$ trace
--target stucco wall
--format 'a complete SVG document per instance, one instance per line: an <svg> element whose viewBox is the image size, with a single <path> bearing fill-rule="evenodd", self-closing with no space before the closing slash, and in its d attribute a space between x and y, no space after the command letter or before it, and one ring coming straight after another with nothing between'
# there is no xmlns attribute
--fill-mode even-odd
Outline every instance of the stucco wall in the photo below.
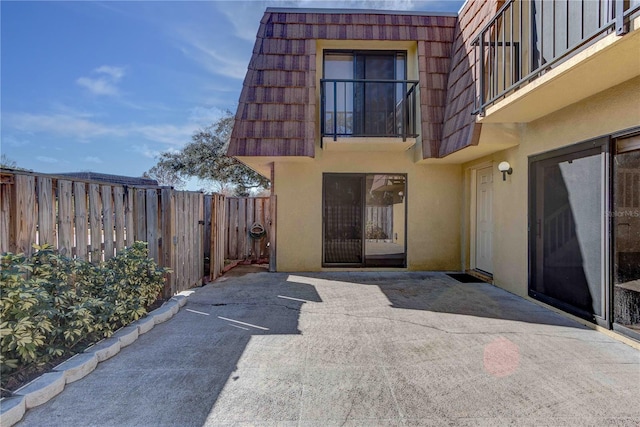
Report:
<svg viewBox="0 0 640 427"><path fill-rule="evenodd" d="M395 152L330 152L319 150L314 161L303 163L275 163L275 186L278 203L277 234L277 270L282 271L321 271L322 255L322 176L323 172L346 173L397 173L407 174L407 265L409 270L459 270L461 266L460 255L460 218L462 198L462 170L460 165L418 165L414 163L411 151Z"/></svg>
<svg viewBox="0 0 640 427"><path fill-rule="evenodd" d="M491 161L496 165L505 160L511 164L513 172L504 183L501 174L494 166L494 193L493 204L494 222L493 245L495 284L519 295L527 295L527 228L528 206L528 157L534 155L640 125L640 78L636 78L520 127L520 143L517 147L502 151L464 164L465 192L470 192L471 178L471 170L478 165ZM471 225L470 201L466 200L464 206L464 240L471 241L470 231ZM467 247L463 249L468 267L470 255Z"/></svg>

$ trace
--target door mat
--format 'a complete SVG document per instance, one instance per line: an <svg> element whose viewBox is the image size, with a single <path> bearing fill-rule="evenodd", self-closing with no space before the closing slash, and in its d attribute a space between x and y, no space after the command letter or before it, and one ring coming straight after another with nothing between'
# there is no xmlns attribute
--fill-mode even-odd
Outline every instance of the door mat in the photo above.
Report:
<svg viewBox="0 0 640 427"><path fill-rule="evenodd" d="M469 274L463 273L447 273L447 275L458 281L462 283L486 283L483 280Z"/></svg>

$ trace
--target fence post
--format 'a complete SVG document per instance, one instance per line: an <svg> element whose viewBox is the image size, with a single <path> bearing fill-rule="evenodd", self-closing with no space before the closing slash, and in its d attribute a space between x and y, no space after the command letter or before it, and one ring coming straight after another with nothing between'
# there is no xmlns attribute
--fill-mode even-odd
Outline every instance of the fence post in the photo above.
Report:
<svg viewBox="0 0 640 427"><path fill-rule="evenodd" d="M11 213L12 191L15 185L14 182L15 175L2 173L0 185L0 253L9 252L13 250L10 246L11 226Z"/></svg>
<svg viewBox="0 0 640 427"><path fill-rule="evenodd" d="M221 273L224 267L226 241L225 224L225 211L226 203L225 196L220 194L212 194L211 221L211 226L210 253L210 280L215 280Z"/></svg>
<svg viewBox="0 0 640 427"><path fill-rule="evenodd" d="M37 215L36 211L35 184L35 177L30 175L15 175L14 178L15 185L12 200L12 213L11 217L13 236L15 239L15 253L24 253L28 256L33 252L31 244L36 241L36 221Z"/></svg>
<svg viewBox="0 0 640 427"><path fill-rule="evenodd" d="M133 211L135 231L135 241L147 241L146 212L146 199L145 190L137 188L134 191L134 204Z"/></svg>
<svg viewBox="0 0 640 427"><path fill-rule="evenodd" d="M72 181L58 180L58 250L61 255L71 258L73 256L72 251L72 207Z"/></svg>
<svg viewBox="0 0 640 427"><path fill-rule="evenodd" d="M95 264L101 261L101 213L102 209L99 188L99 184L90 184L89 187L90 222L91 250L91 262Z"/></svg>
<svg viewBox="0 0 640 427"><path fill-rule="evenodd" d="M270 195L270 208L269 231L269 272L277 272L276 251L276 238L277 208L277 202L276 195Z"/></svg>
<svg viewBox="0 0 640 427"><path fill-rule="evenodd" d="M163 294L163 298L169 298L174 294L176 289L175 282L175 273L176 269L175 260L175 246L174 242L175 228L175 222L173 190L169 188L162 188L160 203L162 228L161 233L161 266L170 268L172 271L165 275L165 284Z"/></svg>
<svg viewBox="0 0 640 427"><path fill-rule="evenodd" d="M49 177L38 177L37 184L38 196L38 244L50 244L55 248L56 246L55 231L55 194L52 185L52 179Z"/></svg>
<svg viewBox="0 0 640 427"><path fill-rule="evenodd" d="M146 189L146 201L145 205L146 211L146 240L148 243L149 257L155 260L159 265L160 261L158 250L158 195L156 189Z"/></svg>
<svg viewBox="0 0 640 427"><path fill-rule="evenodd" d="M74 182L73 185L75 222L76 250L76 258L83 260L88 260L88 224L86 187L84 182Z"/></svg>
<svg viewBox="0 0 640 427"><path fill-rule="evenodd" d="M104 261L113 258L114 254L114 218L113 205L112 186L108 185L103 185L101 188L102 204L103 229L104 251Z"/></svg>
<svg viewBox="0 0 640 427"><path fill-rule="evenodd" d="M203 283L203 279L205 274L204 267L204 252L205 242L204 235L205 237L206 219L204 209L204 194L199 192L197 197L198 201L198 217L197 221L198 253L194 253L194 261L198 261L195 267L197 270L197 285L201 286Z"/></svg>
<svg viewBox="0 0 640 427"><path fill-rule="evenodd" d="M203 199L204 219L203 248L203 257L204 265L203 272L210 276L212 259L211 256L211 229L213 222L212 205L213 207L213 195L205 195Z"/></svg>
<svg viewBox="0 0 640 427"><path fill-rule="evenodd" d="M210 223L209 256L210 260L209 269L209 278L211 282L218 277L219 272L218 267L218 240L219 236L218 223L218 196L215 192L211 197L210 218L211 219Z"/></svg>
<svg viewBox="0 0 640 427"><path fill-rule="evenodd" d="M117 255L125 247L125 215L124 192L124 187L120 186L113 187L114 213L115 235L115 249Z"/></svg>
<svg viewBox="0 0 640 427"><path fill-rule="evenodd" d="M126 187L124 196L125 208L124 214L125 216L125 243L127 247L131 247L135 241L135 232L134 209L134 192L133 188Z"/></svg>

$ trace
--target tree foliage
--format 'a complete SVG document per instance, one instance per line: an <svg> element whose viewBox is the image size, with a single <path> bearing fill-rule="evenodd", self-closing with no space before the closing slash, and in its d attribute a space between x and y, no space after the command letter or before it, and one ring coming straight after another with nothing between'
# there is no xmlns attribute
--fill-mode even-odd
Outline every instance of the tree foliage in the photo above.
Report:
<svg viewBox="0 0 640 427"><path fill-rule="evenodd" d="M174 171L179 177L195 177L207 181L215 181L225 185L234 185L236 195L243 196L249 195L250 191L269 187L269 181L265 178L235 159L226 155L233 126L234 118L230 111L226 111L225 115L210 126L195 132L192 137L192 141L185 145L179 152L165 152L160 155L157 168Z"/></svg>
<svg viewBox="0 0 640 427"><path fill-rule="evenodd" d="M12 169L16 169L17 167L17 163L13 160L3 153L1 156L0 161L0 167L5 168Z"/></svg>
<svg viewBox="0 0 640 427"><path fill-rule="evenodd" d="M174 170L160 164L157 164L147 171L143 173L143 178L148 178L153 179L157 181L159 185L164 186L170 186L175 188L179 190L184 188L186 181Z"/></svg>

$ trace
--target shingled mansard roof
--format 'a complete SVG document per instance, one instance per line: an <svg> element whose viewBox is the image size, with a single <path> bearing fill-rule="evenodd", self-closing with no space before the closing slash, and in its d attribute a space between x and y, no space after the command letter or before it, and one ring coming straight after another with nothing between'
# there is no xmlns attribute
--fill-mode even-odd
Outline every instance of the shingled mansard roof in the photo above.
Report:
<svg viewBox="0 0 640 427"><path fill-rule="evenodd" d="M241 94L228 154L234 156L315 156L317 108L316 91L316 67L316 40L352 40L417 41L420 92L422 148L423 158L442 157L468 145L477 144L476 126L471 111L475 94L471 70L471 33L481 27L481 20L487 20L496 12L497 0L466 3L459 18L454 15L403 12L361 11L331 11L284 9L267 9L261 22Z"/></svg>

